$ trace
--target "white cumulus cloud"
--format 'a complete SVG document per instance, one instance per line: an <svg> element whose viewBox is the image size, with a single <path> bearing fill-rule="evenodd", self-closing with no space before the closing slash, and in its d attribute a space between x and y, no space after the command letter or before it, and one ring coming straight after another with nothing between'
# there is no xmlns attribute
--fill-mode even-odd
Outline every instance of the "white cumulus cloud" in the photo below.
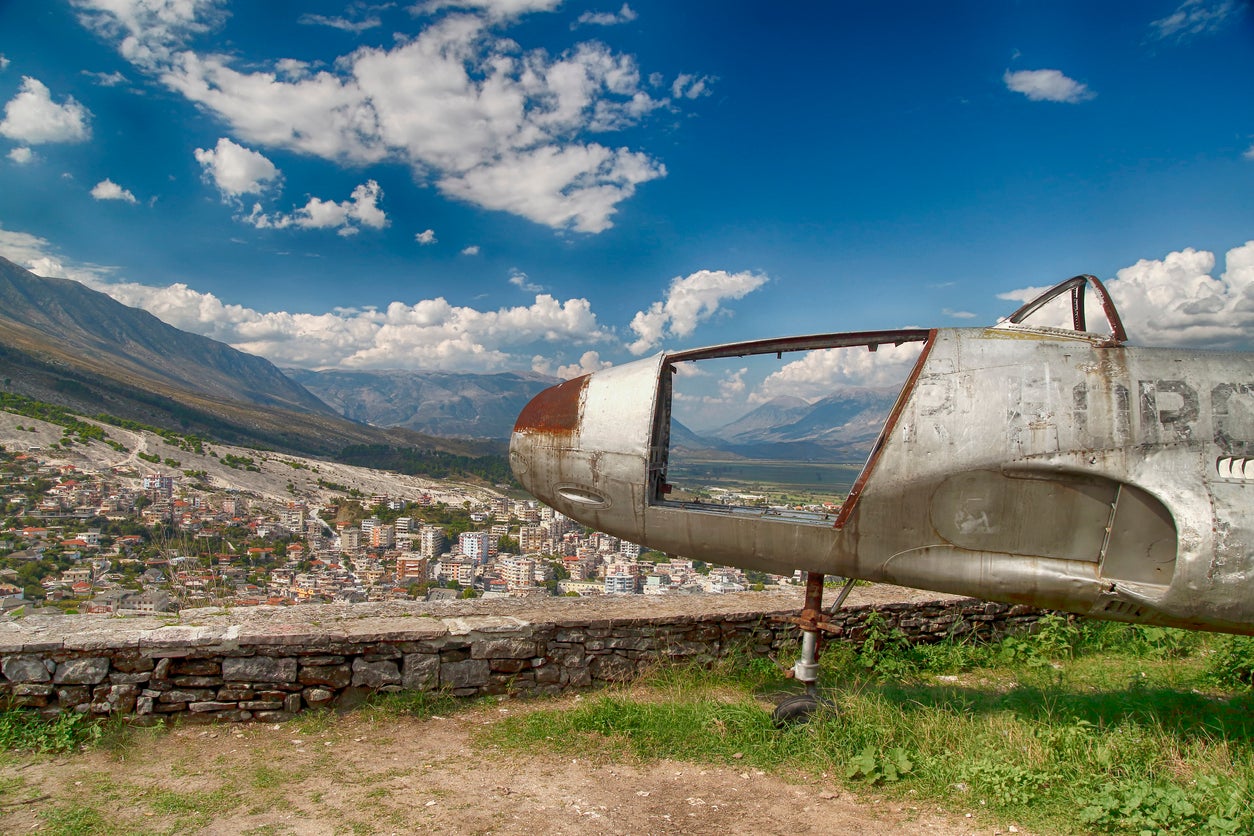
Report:
<svg viewBox="0 0 1254 836"><path fill-rule="evenodd" d="M269 214L263 212L260 204L256 204L245 220L258 228L284 229L293 226L306 229L336 229L338 234L345 236L357 234L362 226L378 229L386 227L390 221L378 204L383 192L376 181L370 180L356 187L348 200L338 202L311 197L305 205L296 209L290 214L277 213Z"/></svg>
<svg viewBox="0 0 1254 836"><path fill-rule="evenodd" d="M34 152L28 146L20 146L11 150L7 156L11 160L16 164L23 165L32 162L35 158Z"/></svg>
<svg viewBox="0 0 1254 836"><path fill-rule="evenodd" d="M1092 99L1096 95L1084 84L1071 79L1055 68L1038 70L1004 71L1003 80L1009 90L1023 94L1033 101L1047 101L1067 103L1076 103Z"/></svg>
<svg viewBox="0 0 1254 836"><path fill-rule="evenodd" d="M123 57L139 66L150 68L169 60L173 52L193 36L210 31L225 17L220 0L70 0L79 11L79 17L83 24L106 38L116 41Z"/></svg>
<svg viewBox="0 0 1254 836"><path fill-rule="evenodd" d="M1147 345L1166 345L1249 349L1254 347L1254 244L1252 240L1225 253L1225 270L1215 276L1216 259L1213 253L1186 248L1156 260L1143 259L1118 271L1107 287L1121 314L1131 342Z"/></svg>
<svg viewBox="0 0 1254 836"><path fill-rule="evenodd" d="M121 73L116 71L111 73L97 72L83 70L82 73L90 78L94 79L99 86L108 87L115 87L127 83L127 78Z"/></svg>
<svg viewBox="0 0 1254 836"><path fill-rule="evenodd" d="M536 355L532 362L532 370L540 374L570 379L611 367L612 363L601 359L598 351L588 350L581 355L578 362L565 365L560 365L554 368L551 359L541 355Z"/></svg>
<svg viewBox="0 0 1254 836"><path fill-rule="evenodd" d="M445 9L463 9L479 11L497 19L510 18L533 12L555 10L563 0L422 0L409 9L415 15L433 14Z"/></svg>
<svg viewBox="0 0 1254 836"><path fill-rule="evenodd" d="M666 175L663 164L646 153L590 140L587 136L636 126L651 111L671 106L670 98L656 98L645 89L634 57L615 53L598 42L579 43L558 55L527 49L494 30L521 13L555 9L559 0L474 0L420 4L417 10L428 15L449 7L473 10L435 17L416 35L389 48L362 47L337 59L332 69L317 71L291 59L274 58L272 70L238 69L230 56L186 49L191 36L211 28L222 15L209 0L75 0L86 24L113 42L134 65L224 121L236 138L261 148L290 150L343 164L404 163L449 196L482 207L509 212L553 228L595 233L609 228L617 206L643 184ZM707 79L684 75L674 98L691 100L707 91Z"/></svg>
<svg viewBox="0 0 1254 836"><path fill-rule="evenodd" d="M367 16L358 20L353 20L343 17L326 16L306 13L298 19L301 24L326 26L355 34L357 34L382 25L381 19L376 16Z"/></svg>
<svg viewBox="0 0 1254 836"><path fill-rule="evenodd" d="M709 88L710 78L688 74L680 74L671 85L672 95L677 99L696 99L712 93Z"/></svg>
<svg viewBox="0 0 1254 836"><path fill-rule="evenodd" d="M515 269L511 274L509 279L509 283L526 292L533 293L539 293L543 291L543 287L530 281L526 273Z"/></svg>
<svg viewBox="0 0 1254 836"><path fill-rule="evenodd" d="M665 336L682 337L690 335L698 324L708 319L719 311L724 301L740 299L768 282L768 276L749 272L729 273L722 271L700 270L686 277L676 277L672 279L665 299L652 304L648 310L636 312L629 326L638 338L627 347L634 354L642 354L657 346Z"/></svg>
<svg viewBox="0 0 1254 836"><path fill-rule="evenodd" d="M873 352L863 347L828 349L807 352L801 359L790 362L766 377L761 384L749 397L750 403L763 403L777 397L788 395L812 401L828 396L840 387L883 387L903 384L921 351L921 343L904 343L900 345L881 345Z"/></svg>
<svg viewBox="0 0 1254 836"><path fill-rule="evenodd" d="M421 232L415 234L415 240L416 242L423 246L431 245L437 243L438 240L433 229L427 229Z"/></svg>
<svg viewBox="0 0 1254 836"><path fill-rule="evenodd" d="M89 119L92 114L72 97L67 97L61 105L53 101L48 87L33 77L24 77L18 94L5 105L5 118L0 123L0 135L32 145L44 143L65 142L82 142L90 137Z"/></svg>
<svg viewBox="0 0 1254 836"><path fill-rule="evenodd" d="M612 26L634 21L639 15L625 2L617 12L583 12L577 20L577 25L589 25Z"/></svg>
<svg viewBox="0 0 1254 836"><path fill-rule="evenodd" d="M63 263L44 238L0 228L0 254L40 275L75 279L128 305L144 309L177 328L210 337L282 365L308 368L417 369L488 371L525 366L529 357L539 357L537 347L551 353L612 341L612 334L600 325L587 299L575 298L560 301L547 294L536 295L532 304L485 310L452 304L442 297L410 303L395 301L382 308L340 309L320 314L259 311L245 306L225 303L214 294L197 291L181 282L162 287L116 280L110 268ZM604 365L595 351L585 351L578 365L591 371Z"/></svg>
<svg viewBox="0 0 1254 836"><path fill-rule="evenodd" d="M194 158L201 164L206 178L211 180L225 198L236 198L244 194L261 194L279 181L280 173L276 166L262 154L239 145L227 138L221 137L213 149L194 149Z"/></svg>
<svg viewBox="0 0 1254 836"><path fill-rule="evenodd" d="M1216 275L1217 258L1212 252L1190 248L1169 253L1161 259L1143 259L1116 272L1116 277L1104 282L1133 344L1246 350L1254 348L1254 239L1225 253L1225 271ZM1063 327L1071 327L1069 308L1061 304L1052 311L1043 309L1030 321ZM1046 288L1024 288L997 295L1000 299L1027 302ZM1087 327L1098 330L1091 321Z"/></svg>
<svg viewBox="0 0 1254 836"><path fill-rule="evenodd" d="M27 233L9 230L0 227L0 255L40 276L69 278L91 285L105 280L111 273L110 269L96 265L67 264L55 255L50 243L44 238Z"/></svg>
<svg viewBox="0 0 1254 836"><path fill-rule="evenodd" d="M91 190L90 195L97 200L118 200L132 204L136 204L137 200L133 193L123 188L109 179L105 179L96 184Z"/></svg>

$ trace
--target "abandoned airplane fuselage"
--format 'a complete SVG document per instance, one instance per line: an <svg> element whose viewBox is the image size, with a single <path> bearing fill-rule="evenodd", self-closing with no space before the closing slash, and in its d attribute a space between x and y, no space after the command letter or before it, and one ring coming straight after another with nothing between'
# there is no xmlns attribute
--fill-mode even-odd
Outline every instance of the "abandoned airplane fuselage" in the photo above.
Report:
<svg viewBox="0 0 1254 836"><path fill-rule="evenodd" d="M519 416L511 443L511 465L523 486L546 504L587 525L670 554L784 575L796 569L1070 611L1109 619L1254 634L1254 528L1249 491L1254 490L1254 357L1246 354L1126 346L1117 314L1100 284L1090 276L1061 284L995 327L867 332L771 340L668 353L577 378L540 393ZM673 368L684 361L841 347L876 347L918 342L920 354L848 499L833 518L769 510L671 501L666 480ZM1023 321L1048 300L1070 290L1075 328L1029 326ZM1083 302L1086 285L1101 301L1111 333L1089 333L1084 326Z"/></svg>

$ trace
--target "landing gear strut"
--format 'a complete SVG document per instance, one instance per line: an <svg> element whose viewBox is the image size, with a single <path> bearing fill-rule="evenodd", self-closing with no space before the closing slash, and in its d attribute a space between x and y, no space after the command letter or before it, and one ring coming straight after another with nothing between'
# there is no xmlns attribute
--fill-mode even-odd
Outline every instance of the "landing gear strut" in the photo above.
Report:
<svg viewBox="0 0 1254 836"><path fill-rule="evenodd" d="M772 716L776 725L780 727L807 722L820 707L832 709L834 705L820 694L817 686L819 666L817 661L820 649L821 633L832 629L828 616L823 610L824 573L807 572L805 601L800 617L784 619L798 625L802 631L801 655L788 675L804 685L805 693L791 696L780 702L775 709ZM832 608L833 613L842 606L855 581L851 577L846 582Z"/></svg>

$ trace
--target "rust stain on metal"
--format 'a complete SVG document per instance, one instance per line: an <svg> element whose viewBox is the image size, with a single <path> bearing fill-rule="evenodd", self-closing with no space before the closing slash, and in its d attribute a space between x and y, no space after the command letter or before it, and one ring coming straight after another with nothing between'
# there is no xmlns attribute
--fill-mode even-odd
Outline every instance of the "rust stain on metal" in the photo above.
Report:
<svg viewBox="0 0 1254 836"><path fill-rule="evenodd" d="M578 427L583 397L591 375L584 375L540 392L524 407L515 424L514 432L535 432L556 435L572 435Z"/></svg>
<svg viewBox="0 0 1254 836"><path fill-rule="evenodd" d="M1126 331L1114 303L1102 282L1094 276L1086 276L1090 281L1092 288L1099 299L1108 322L1111 328L1111 337L1107 345L1121 345L1127 341Z"/></svg>

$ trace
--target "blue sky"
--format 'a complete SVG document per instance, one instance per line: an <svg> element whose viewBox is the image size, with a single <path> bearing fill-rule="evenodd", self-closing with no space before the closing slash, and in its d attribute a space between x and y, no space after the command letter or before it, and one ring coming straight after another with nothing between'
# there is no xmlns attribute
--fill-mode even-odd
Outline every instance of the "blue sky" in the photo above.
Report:
<svg viewBox="0 0 1254 836"><path fill-rule="evenodd" d="M668 349L797 333L993 323L1031 289L1088 271L1109 282L1134 342L1248 348L1254 339L1254 143L1254 10L1240 1L817 3L507 0L401 3L78 0L0 4L0 253L40 274L73 277L166 320L288 366L574 373ZM813 396L831 364L794 368L799 393Z"/></svg>

